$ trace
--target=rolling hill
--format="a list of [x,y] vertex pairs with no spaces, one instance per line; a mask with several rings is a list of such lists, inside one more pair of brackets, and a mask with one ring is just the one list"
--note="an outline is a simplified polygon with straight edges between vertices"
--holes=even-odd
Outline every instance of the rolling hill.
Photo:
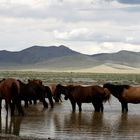
[[133,67],[140,67],[140,52],[134,52],[123,50],[121,51],[120,51],[116,53],[104,53],[100,54],[92,55],[93,58],[104,63],[119,64],[128,66]]
[[33,46],[17,52],[12,52],[4,50],[0,51],[0,68],[3,69],[42,69],[52,71],[80,71],[95,72],[93,71],[100,72],[117,72],[122,71],[126,72],[128,71],[132,72],[134,71],[139,72],[140,66],[140,52],[135,52],[127,51],[123,50],[116,53],[105,53],[90,55],[81,54],[81,53],[74,51],[63,45],[59,46],[47,46],[49,47],[41,46]]

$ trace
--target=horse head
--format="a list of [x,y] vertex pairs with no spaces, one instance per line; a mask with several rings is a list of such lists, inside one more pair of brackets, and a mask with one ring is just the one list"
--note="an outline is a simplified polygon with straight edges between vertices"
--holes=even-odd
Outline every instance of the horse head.
[[67,90],[66,86],[64,86],[60,84],[56,85],[55,93],[54,94],[55,98],[60,99],[61,95],[61,94],[66,95],[67,91]]

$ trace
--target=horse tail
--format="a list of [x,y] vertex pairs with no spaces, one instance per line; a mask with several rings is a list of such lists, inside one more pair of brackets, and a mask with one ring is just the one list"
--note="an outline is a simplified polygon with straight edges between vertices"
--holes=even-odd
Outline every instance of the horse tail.
[[19,98],[19,91],[16,83],[14,82],[13,82],[11,87],[12,97],[14,100]]
[[[20,89],[19,88],[21,87],[18,87],[17,83],[13,82],[11,88],[12,96],[13,102],[16,106],[18,110],[19,115],[21,112],[22,114],[23,116],[24,114],[24,113],[21,106],[20,93]],[[14,111],[14,110],[13,109],[13,111]]]
[[111,95],[110,91],[106,88],[104,88],[104,94],[105,94],[104,98],[104,102],[108,101],[110,104],[110,99]]

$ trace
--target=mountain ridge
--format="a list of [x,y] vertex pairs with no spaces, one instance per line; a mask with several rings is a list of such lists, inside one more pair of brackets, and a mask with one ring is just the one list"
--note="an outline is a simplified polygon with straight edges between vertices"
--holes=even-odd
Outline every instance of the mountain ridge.
[[83,54],[79,52],[72,50],[69,48],[63,45],[57,46],[39,46],[35,45],[20,51],[10,52],[12,51],[1,50],[0,53],[0,68],[6,68],[8,69],[16,67],[17,68],[36,68],[41,69],[41,68],[53,70],[72,70],[89,69],[95,67],[97,67],[101,65],[105,65],[108,67],[112,67],[112,66],[117,69],[119,64],[121,67],[125,66],[129,66],[125,68],[140,68],[140,52],[136,52],[124,50],[114,53],[101,53],[90,55]]

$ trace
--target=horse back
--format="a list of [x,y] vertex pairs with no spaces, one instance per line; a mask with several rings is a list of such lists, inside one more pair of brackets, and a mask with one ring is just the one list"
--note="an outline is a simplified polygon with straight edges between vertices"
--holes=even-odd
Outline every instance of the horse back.
[[102,87],[98,86],[84,86],[78,85],[80,86],[74,86],[73,90],[71,90],[71,92],[75,98],[76,97],[79,98],[79,97],[83,98],[87,98],[87,97],[91,98],[95,96],[97,96],[103,94],[104,94],[104,89]]
[[131,86],[127,89],[125,89],[122,95],[122,99],[128,102],[133,103],[139,103],[140,101],[140,87],[137,87]]
[[0,83],[0,97],[4,99],[10,100],[15,92],[16,95],[17,94],[19,94],[20,90],[20,86],[18,81],[15,79],[10,78],[6,79]]

